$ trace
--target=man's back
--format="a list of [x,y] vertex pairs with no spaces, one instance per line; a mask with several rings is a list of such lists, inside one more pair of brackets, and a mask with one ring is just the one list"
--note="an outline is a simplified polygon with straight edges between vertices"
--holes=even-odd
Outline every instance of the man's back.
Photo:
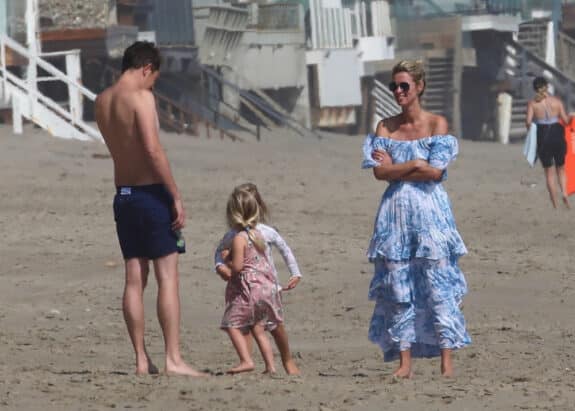
[[155,184],[161,181],[151,164],[148,150],[150,137],[157,140],[157,115],[155,107],[153,94],[148,90],[135,89],[118,83],[107,89],[99,95],[96,101],[96,121],[114,161],[115,179],[116,186],[139,185]]

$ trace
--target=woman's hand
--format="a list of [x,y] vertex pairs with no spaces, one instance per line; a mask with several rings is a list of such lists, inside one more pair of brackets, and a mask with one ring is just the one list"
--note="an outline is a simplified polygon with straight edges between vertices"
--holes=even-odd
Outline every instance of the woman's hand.
[[374,150],[371,157],[381,165],[391,165],[392,161],[391,157],[386,151],[382,150]]

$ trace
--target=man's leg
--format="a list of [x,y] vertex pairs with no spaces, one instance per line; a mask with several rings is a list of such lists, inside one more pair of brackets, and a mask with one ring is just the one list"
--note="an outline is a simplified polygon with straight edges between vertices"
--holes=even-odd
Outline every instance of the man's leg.
[[134,349],[136,356],[136,374],[147,374],[149,371],[149,362],[144,343],[144,315],[143,292],[147,282],[147,277],[149,272],[148,259],[132,258],[125,261],[125,270],[126,274],[123,298],[123,314]]
[[179,344],[180,342],[180,308],[179,289],[178,256],[177,252],[154,260],[154,269],[158,284],[157,311],[159,320],[164,336],[166,356],[165,365],[165,369],[166,373],[193,376],[205,376],[205,374],[197,371],[185,363],[181,357]]

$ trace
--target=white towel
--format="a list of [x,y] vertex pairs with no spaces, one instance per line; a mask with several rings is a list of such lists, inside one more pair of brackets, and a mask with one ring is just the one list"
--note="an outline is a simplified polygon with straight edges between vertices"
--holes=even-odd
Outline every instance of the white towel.
[[536,151],[537,147],[537,127],[535,123],[531,123],[530,127],[527,133],[523,149],[523,153],[531,167],[534,167],[537,157]]

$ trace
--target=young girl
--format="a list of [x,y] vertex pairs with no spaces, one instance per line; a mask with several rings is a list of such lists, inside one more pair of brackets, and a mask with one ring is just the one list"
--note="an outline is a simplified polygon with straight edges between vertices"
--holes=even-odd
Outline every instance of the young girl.
[[[253,194],[259,206],[261,214],[259,222],[256,228],[262,235],[267,245],[266,250],[266,255],[276,277],[278,277],[272,254],[272,246],[276,247],[280,253],[290,273],[290,277],[284,288],[280,287],[281,290],[286,291],[295,288],[301,279],[302,275],[292,251],[285,241],[275,229],[266,224],[269,218],[269,213],[267,207],[254,183],[244,183],[235,188],[239,190],[245,190]],[[231,229],[224,235],[217,248],[214,257],[216,272],[219,272],[217,267],[225,265],[225,260],[222,256],[222,253],[227,255],[230,249],[233,237],[237,234],[237,230]]]
[[[271,244],[277,246],[289,269],[291,277],[284,290],[293,289],[299,282],[301,274],[293,254],[285,242],[273,228],[261,223],[267,215],[267,208],[254,184],[248,183],[236,187],[229,200],[227,213],[230,230],[223,238],[215,253],[216,270],[221,277],[229,283],[226,289],[226,312],[236,310],[233,303],[229,298],[228,290],[237,286],[237,277],[234,273],[234,243],[238,241],[238,236],[246,237],[250,235],[262,240],[263,247],[258,258],[261,264],[265,264],[272,275],[272,299],[278,306],[281,314],[280,286],[277,281],[277,273],[271,257]],[[258,334],[262,330],[258,327],[224,327],[224,323],[231,325],[224,314],[224,321],[221,326],[227,329],[240,358],[240,364],[228,371],[234,373],[254,370],[254,366],[251,357],[251,345],[250,330],[262,350]],[[280,352],[285,370],[291,375],[300,373],[290,353],[287,335],[282,320],[268,314],[264,328],[270,330]],[[248,208],[257,208],[257,217],[245,218]],[[266,362],[266,371],[275,372],[275,368],[273,364],[273,356],[269,356],[270,363]],[[245,211],[238,212],[236,207],[241,204]],[[255,289],[251,283],[248,291]],[[251,243],[255,246],[256,242],[252,240]],[[241,214],[241,219],[235,218]]]

